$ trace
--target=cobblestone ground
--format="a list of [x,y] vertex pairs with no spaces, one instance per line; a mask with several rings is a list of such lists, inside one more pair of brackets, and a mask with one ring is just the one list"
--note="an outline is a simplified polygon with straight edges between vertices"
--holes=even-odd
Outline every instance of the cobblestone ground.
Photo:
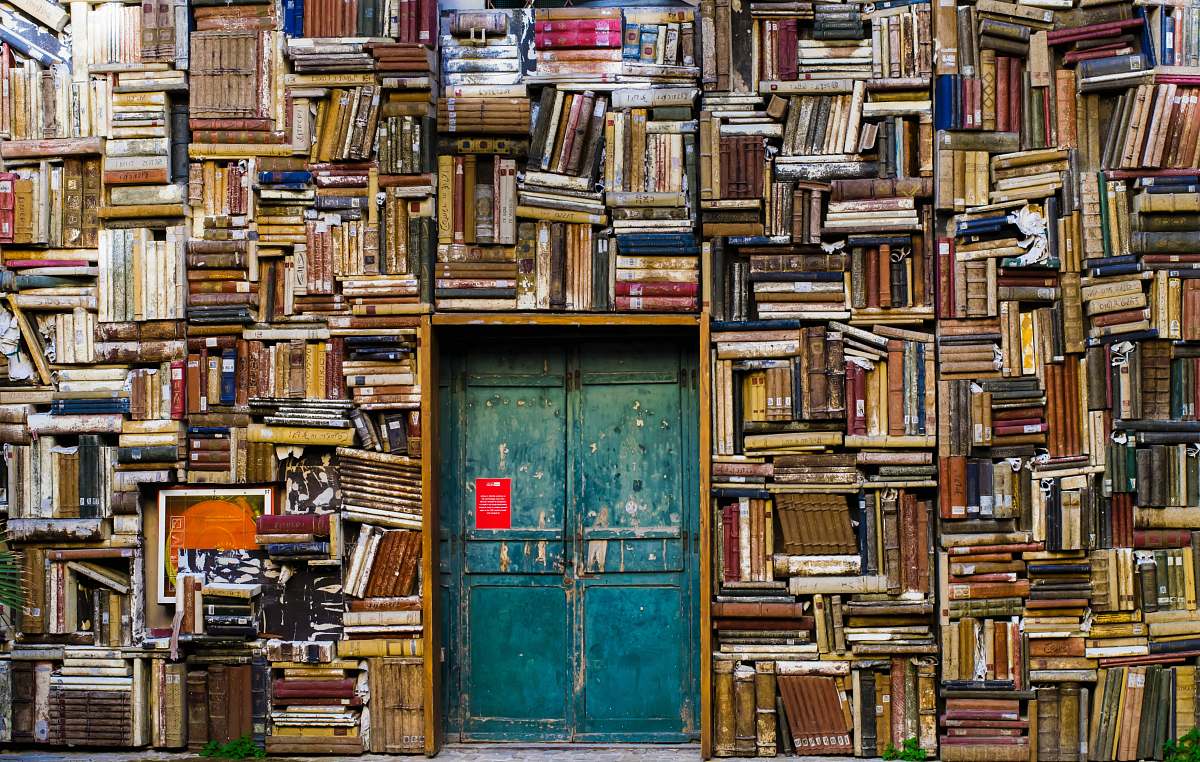
[[[440,762],[699,762],[699,746],[625,746],[554,748],[518,745],[506,746],[486,746],[450,745],[435,758]],[[47,762],[212,762],[206,758],[188,754],[172,754],[156,752],[112,753],[82,752],[54,752],[23,750],[0,751],[0,761]],[[423,758],[376,755],[364,755],[346,759],[361,762],[395,762],[407,759],[418,760]],[[329,762],[336,757],[288,757],[270,757],[280,762]],[[815,757],[790,757],[801,762],[814,762],[825,758]],[[739,762],[739,758],[724,758],[721,762]]]

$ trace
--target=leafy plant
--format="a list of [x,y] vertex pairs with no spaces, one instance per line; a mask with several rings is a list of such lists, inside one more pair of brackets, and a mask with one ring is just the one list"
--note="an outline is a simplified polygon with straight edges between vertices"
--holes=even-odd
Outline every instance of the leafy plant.
[[[903,741],[899,749],[889,742],[882,755],[883,760],[902,760],[906,762],[925,762],[928,753],[920,747],[917,737],[911,737]],[[1175,762],[1182,762],[1181,759]]]
[[1163,752],[1163,762],[1200,762],[1200,728],[1194,728],[1180,738],[1173,740],[1168,740],[1164,743]]
[[222,744],[215,740],[210,740],[200,752],[201,756],[212,758],[241,760],[246,759],[261,759],[266,757],[266,752],[255,744],[249,735],[244,735],[227,743]]
[[21,611],[25,597],[25,582],[24,569],[21,555],[9,549],[6,540],[0,535],[0,603],[15,611]]

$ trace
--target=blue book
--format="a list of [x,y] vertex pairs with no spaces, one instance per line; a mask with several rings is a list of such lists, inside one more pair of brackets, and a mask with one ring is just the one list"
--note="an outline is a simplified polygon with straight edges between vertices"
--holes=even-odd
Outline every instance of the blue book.
[[926,407],[924,403],[927,381],[925,355],[927,346],[923,343],[916,343],[917,396],[917,432],[922,435],[926,434]]
[[1128,332],[1099,337],[1089,337],[1087,340],[1087,346],[1101,346],[1121,341],[1139,341],[1158,338],[1158,329],[1156,329]]
[[1179,185],[1157,185],[1149,186],[1143,189],[1146,192],[1153,194],[1191,194],[1200,193],[1200,184],[1181,184]]
[[[1149,17],[1145,6],[1134,6],[1134,15],[1143,22],[1140,28],[1141,32],[1141,41],[1146,60],[1144,68],[1154,69],[1158,64],[1156,54],[1152,40],[1149,23]],[[1079,62],[1082,64],[1087,62]]]
[[222,350],[221,361],[220,403],[224,405],[231,405],[235,402],[237,353],[235,349],[230,348]]
[[45,66],[60,64],[69,65],[71,58],[70,49],[62,44],[58,37],[38,24],[27,19],[23,16],[5,8],[0,10],[0,39],[25,56],[36,60]]
[[774,330],[799,329],[802,324],[800,320],[794,319],[768,320],[724,321],[713,320],[710,324],[710,330],[714,332]]
[[293,170],[289,171],[259,171],[259,183],[266,183],[270,184],[283,183],[289,184],[300,183],[304,184],[310,182],[312,178],[312,173],[308,171],[298,170]]
[[716,498],[739,498],[762,499],[768,499],[772,496],[769,491],[759,488],[738,488],[722,487],[711,490]]
[[1101,277],[1117,275],[1132,274],[1141,272],[1141,265],[1136,264],[1124,264],[1108,265],[1089,268],[1089,275],[1093,277]]
[[187,432],[189,437],[195,436],[217,438],[225,438],[229,436],[230,427],[202,426],[189,426]]
[[616,235],[618,243],[643,243],[663,245],[667,243],[687,244],[696,245],[695,235],[688,233],[629,233]]
[[935,122],[935,130],[949,130],[954,129],[953,122],[953,91],[956,86],[954,75],[938,75],[935,79],[934,106]]
[[1096,267],[1107,266],[1117,264],[1128,264],[1138,262],[1139,256],[1134,254],[1106,257],[1098,257],[1086,258],[1084,261],[1084,267]]
[[622,58],[625,60],[638,60],[640,56],[640,48],[641,30],[639,24],[626,22],[623,28],[623,33]]
[[790,242],[790,237],[786,236],[773,237],[767,236],[731,236],[726,238],[726,244],[734,246],[767,245],[778,244],[786,244]]

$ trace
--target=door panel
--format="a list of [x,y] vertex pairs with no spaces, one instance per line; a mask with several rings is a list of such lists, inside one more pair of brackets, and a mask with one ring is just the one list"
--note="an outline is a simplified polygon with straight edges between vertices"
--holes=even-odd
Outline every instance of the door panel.
[[[687,374],[695,364],[670,343],[591,342],[567,347],[527,342],[519,346],[472,346],[445,361],[443,415],[454,429],[443,441],[442,537],[447,585],[447,722],[461,740],[688,741],[696,736],[697,649],[696,552],[696,401]],[[511,478],[512,528],[493,530],[475,528],[475,478]]]
[[583,593],[584,659],[584,714],[579,730],[580,738],[611,737],[615,734],[644,740],[686,740],[685,729],[690,720],[684,720],[689,702],[685,699],[681,677],[689,672],[684,645],[689,641],[688,624],[680,617],[681,591],[679,587],[632,587],[596,584],[588,586]]
[[582,714],[578,721],[580,737],[591,738],[622,734],[644,740],[686,740],[689,729],[693,671],[688,662],[692,627],[684,577],[685,464],[688,450],[681,378],[684,371],[677,349],[660,345],[628,344],[594,347],[580,357],[581,382],[575,460],[577,467],[575,498],[578,511],[578,583],[583,604],[581,615]]
[[565,591],[560,587],[497,585],[479,583],[471,586],[468,609],[470,639],[469,676],[466,693],[470,702],[469,728],[475,737],[540,737],[550,741],[566,739],[570,677],[570,664],[560,656],[569,650]]
[[[529,348],[499,353],[469,353],[460,375],[462,389],[460,452],[461,472],[455,477],[460,490],[465,611],[463,634],[469,655],[464,666],[464,729],[479,738],[538,737],[563,739],[567,730],[570,698],[570,666],[560,656],[569,650],[569,615],[563,580],[565,509],[562,489],[566,479],[566,397],[563,352]],[[475,479],[506,478],[511,480],[511,529],[490,530],[475,527]]]

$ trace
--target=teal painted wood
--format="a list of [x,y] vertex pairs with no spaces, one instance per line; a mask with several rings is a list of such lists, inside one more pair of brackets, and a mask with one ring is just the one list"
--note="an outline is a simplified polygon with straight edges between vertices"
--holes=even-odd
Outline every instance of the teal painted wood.
[[[674,344],[661,342],[643,344],[593,342],[581,347],[530,345],[470,349],[443,361],[441,516],[446,659],[444,665],[447,732],[464,740],[687,741],[698,735],[698,459],[695,361]],[[479,530],[474,527],[474,479],[512,477],[513,517],[512,530]]]

